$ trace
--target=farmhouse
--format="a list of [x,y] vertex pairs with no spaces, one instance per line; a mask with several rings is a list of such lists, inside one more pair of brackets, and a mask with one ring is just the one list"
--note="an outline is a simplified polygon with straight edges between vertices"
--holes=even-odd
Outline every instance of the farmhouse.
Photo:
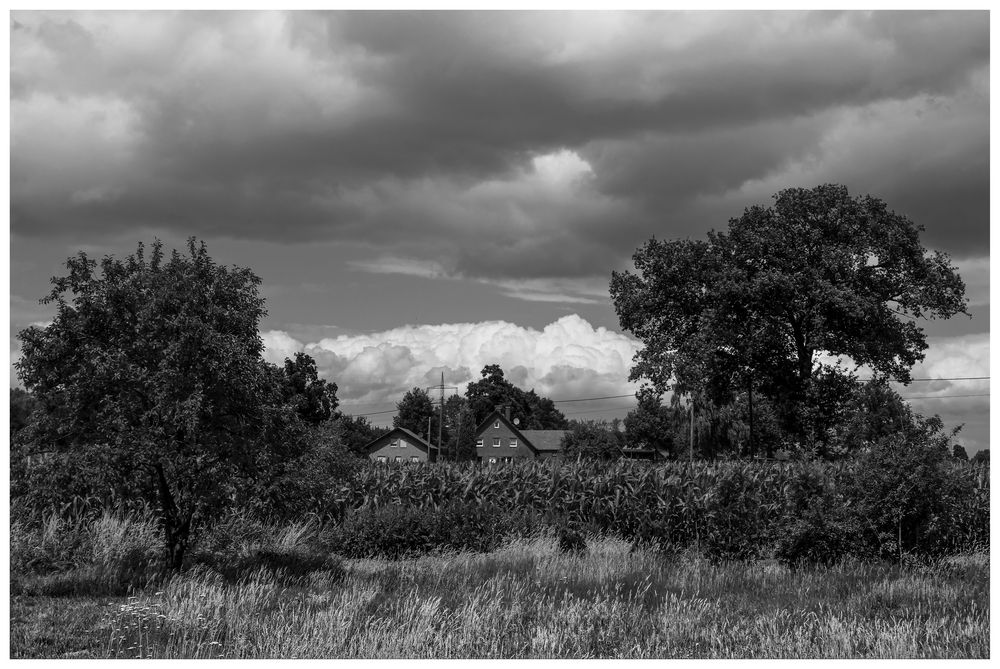
[[435,460],[431,454],[431,446],[423,439],[406,428],[396,427],[385,434],[368,443],[364,448],[370,459],[380,462],[426,462]]
[[475,430],[476,452],[479,461],[489,463],[508,462],[522,458],[546,459],[559,457],[561,449],[561,442],[568,430],[522,430],[506,416],[495,409]]

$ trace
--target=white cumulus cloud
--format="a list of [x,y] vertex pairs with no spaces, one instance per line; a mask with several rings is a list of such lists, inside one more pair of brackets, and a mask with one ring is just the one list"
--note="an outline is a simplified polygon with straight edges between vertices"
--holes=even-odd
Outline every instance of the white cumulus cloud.
[[534,389],[543,396],[560,399],[633,393],[637,386],[627,380],[633,357],[640,347],[638,342],[620,333],[601,327],[595,328],[584,319],[574,314],[563,317],[539,331],[504,321],[431,325],[410,325],[376,333],[344,335],[312,342],[300,342],[281,330],[262,333],[268,359],[276,363],[297,351],[305,351],[316,360],[322,375],[338,384],[338,394],[347,410],[352,404],[360,407],[353,413],[364,413],[361,403],[373,410],[391,407],[408,389],[438,384],[443,372],[446,383],[456,386],[462,394],[467,384],[480,378],[480,371],[488,364],[500,364],[509,380],[524,389]]

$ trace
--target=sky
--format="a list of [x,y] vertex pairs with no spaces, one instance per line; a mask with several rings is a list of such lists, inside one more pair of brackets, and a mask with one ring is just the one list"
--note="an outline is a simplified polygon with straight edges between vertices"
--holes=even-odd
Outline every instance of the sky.
[[[922,243],[950,254],[967,285],[970,316],[923,323],[930,345],[913,378],[989,376],[989,19],[986,11],[946,12],[60,12],[14,11],[10,31],[10,360],[19,356],[17,331],[52,318],[52,309],[37,303],[74,253],[125,255],[156,238],[179,249],[189,235],[202,239],[218,262],[252,268],[261,278],[268,311],[260,330],[272,362],[303,349],[315,358],[324,377],[337,383],[342,409],[385,425],[403,392],[445,381],[461,392],[486,364],[501,364],[511,381],[557,400],[632,394],[627,372],[640,343],[621,330],[607,293],[611,271],[631,268],[631,254],[648,239],[700,238],[785,188],[840,183],[856,195],[871,194],[924,227]],[[923,414],[939,413],[971,453],[988,445],[989,397],[989,381],[916,382],[899,390]],[[570,418],[623,418],[634,398],[560,403]]]

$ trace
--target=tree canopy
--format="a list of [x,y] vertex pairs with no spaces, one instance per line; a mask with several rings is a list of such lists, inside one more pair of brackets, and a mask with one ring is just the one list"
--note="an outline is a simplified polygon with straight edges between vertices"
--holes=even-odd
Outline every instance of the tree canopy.
[[481,422],[497,407],[509,408],[511,417],[519,420],[521,429],[565,429],[568,425],[565,417],[555,406],[552,400],[540,396],[533,390],[523,391],[505,378],[504,371],[499,365],[491,364],[483,368],[480,379],[467,385],[466,398],[477,425]]
[[[772,207],[753,206],[729,223],[728,232],[709,232],[707,240],[649,241],[632,256],[636,271],[613,272],[610,293],[622,328],[638,337],[645,345],[636,357],[630,379],[645,379],[659,392],[671,389],[723,404],[741,390],[760,392],[800,409],[815,399],[818,378],[826,377],[826,391],[839,392],[835,378],[850,372],[833,360],[848,358],[856,366],[867,365],[877,377],[909,382],[909,368],[922,359],[927,340],[917,321],[927,318],[947,318],[965,311],[964,284],[945,253],[925,249],[918,238],[922,228],[871,196],[851,197],[844,186],[824,185],[810,189],[794,188],[777,193]],[[790,426],[801,433],[806,427],[799,413]]]
[[99,264],[82,252],[67,260],[67,276],[53,278],[53,288],[43,302],[56,304],[57,312],[51,324],[21,331],[22,357],[16,364],[18,375],[39,406],[24,431],[34,448],[72,454],[76,461],[89,463],[88,475],[103,476],[102,483],[126,497],[139,496],[157,506],[164,529],[168,566],[179,568],[193,527],[236,497],[238,491],[278,465],[301,456],[307,447],[304,420],[324,414],[329,388],[316,382],[310,360],[298,357],[283,370],[264,362],[258,325],[265,312],[263,299],[258,294],[260,279],[247,268],[218,266],[209,256],[204,244],[190,239],[186,255],[176,250],[167,256],[158,240],[147,253],[143,245],[123,260],[108,255]]
[[440,412],[435,406],[427,391],[418,387],[414,387],[404,395],[402,399],[397,403],[397,414],[393,419],[393,427],[402,427],[426,439],[428,434],[428,424],[430,424],[431,438],[431,443],[436,444],[440,421]]

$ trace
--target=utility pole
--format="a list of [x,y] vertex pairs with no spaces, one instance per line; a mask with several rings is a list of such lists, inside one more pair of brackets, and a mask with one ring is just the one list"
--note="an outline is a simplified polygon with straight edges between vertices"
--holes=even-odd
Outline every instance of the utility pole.
[[753,421],[753,389],[752,376],[749,376],[748,391],[749,426],[749,450],[751,457],[755,456]]
[[694,396],[692,394],[690,404],[689,449],[689,461],[693,463],[694,426],[695,409]]
[[[442,370],[441,375],[441,384],[437,386],[426,387],[427,391],[440,389],[440,406],[439,427],[437,449],[437,454],[440,459],[443,437],[444,409],[444,393],[445,389],[453,389],[457,391],[457,386],[444,386],[444,376]],[[428,417],[428,443],[430,443],[430,417]]]
[[441,450],[444,419],[444,387],[443,370],[441,373],[440,396],[440,412],[439,423],[438,446],[438,453],[440,454]]

